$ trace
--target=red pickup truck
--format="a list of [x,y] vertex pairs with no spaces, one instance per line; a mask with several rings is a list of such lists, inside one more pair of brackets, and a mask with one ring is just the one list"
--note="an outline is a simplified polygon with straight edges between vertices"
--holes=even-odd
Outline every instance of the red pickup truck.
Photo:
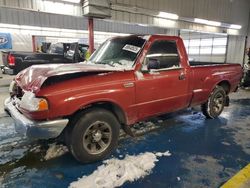
[[208,118],[215,118],[220,115],[224,107],[229,105],[228,93],[236,91],[242,76],[242,67],[238,64],[189,62],[188,57],[182,39],[178,37],[158,35],[144,36],[133,35],[124,37],[117,37],[107,40],[97,49],[88,62],[68,65],[35,65],[24,70],[18,74],[10,86],[10,97],[5,102],[5,108],[15,121],[16,131],[37,139],[44,139],[56,137],[63,134],[70,151],[79,162],[91,162],[102,159],[110,154],[117,144],[120,128],[124,129],[126,133],[131,134],[130,125],[150,117],[194,106],[201,105],[203,114]]

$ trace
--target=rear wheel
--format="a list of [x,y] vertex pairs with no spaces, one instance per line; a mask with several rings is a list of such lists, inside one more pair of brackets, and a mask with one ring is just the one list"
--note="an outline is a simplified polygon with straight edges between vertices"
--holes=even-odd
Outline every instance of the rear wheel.
[[203,113],[207,118],[212,119],[218,117],[222,112],[224,108],[226,100],[226,93],[222,86],[216,86],[214,90],[212,92],[207,102],[206,103],[201,105],[201,108]]
[[117,145],[119,135],[120,125],[118,121],[114,115],[110,112],[104,109],[98,108],[93,108],[87,112],[82,114],[79,119],[75,124],[70,134],[70,139],[69,148],[74,157],[79,161],[84,163],[89,162],[94,162],[102,159],[111,154],[113,150]]

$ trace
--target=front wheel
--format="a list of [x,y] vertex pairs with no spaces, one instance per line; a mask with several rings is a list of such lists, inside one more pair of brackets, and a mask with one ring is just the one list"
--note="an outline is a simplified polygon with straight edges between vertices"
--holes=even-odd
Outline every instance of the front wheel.
[[222,86],[216,86],[215,88],[210,95],[210,96],[207,102],[201,105],[201,108],[203,113],[207,118],[212,119],[218,117],[222,112],[224,108],[226,100],[226,93]]
[[113,150],[117,145],[119,134],[120,129],[120,125],[117,119],[111,112],[104,109],[98,108],[93,108],[87,112],[83,113],[78,120],[74,126],[70,135],[70,139],[69,148],[74,157],[80,162],[84,163],[89,162],[94,162],[102,159],[111,154]]

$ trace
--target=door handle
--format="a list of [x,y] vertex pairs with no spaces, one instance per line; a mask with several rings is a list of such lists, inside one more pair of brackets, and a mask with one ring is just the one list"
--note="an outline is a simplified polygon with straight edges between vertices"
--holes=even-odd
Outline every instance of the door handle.
[[130,82],[126,83],[125,83],[122,85],[126,88],[134,87],[134,83]]
[[186,77],[184,73],[181,73],[179,76],[179,80],[185,80]]

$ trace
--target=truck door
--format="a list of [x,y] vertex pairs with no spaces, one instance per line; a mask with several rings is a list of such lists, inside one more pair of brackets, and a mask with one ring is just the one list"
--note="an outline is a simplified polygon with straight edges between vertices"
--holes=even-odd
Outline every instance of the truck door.
[[155,40],[151,45],[146,55],[143,66],[147,66],[148,71],[142,71],[142,75],[136,77],[136,103],[138,111],[138,115],[140,119],[150,116],[174,111],[184,108],[188,106],[188,78],[187,71],[182,65],[175,41],[164,40]]

